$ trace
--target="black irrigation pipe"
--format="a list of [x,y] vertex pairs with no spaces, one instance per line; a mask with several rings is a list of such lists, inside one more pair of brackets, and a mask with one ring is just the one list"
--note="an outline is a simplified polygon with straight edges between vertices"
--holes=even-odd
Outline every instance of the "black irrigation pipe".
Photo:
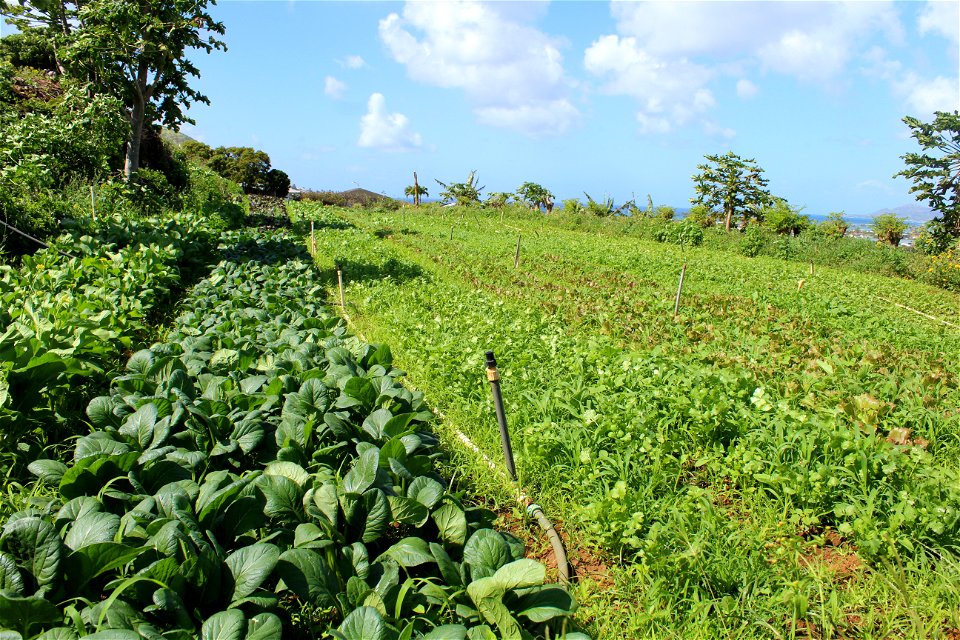
[[[490,383],[501,437],[501,441],[507,470],[512,481],[519,487],[506,420],[500,386],[500,378],[493,350],[485,353],[487,376]],[[560,581],[564,584],[569,584],[570,580],[569,565],[562,540],[551,521],[546,518],[541,506],[527,499],[528,503],[526,509],[528,515],[535,518],[550,540],[556,560]]]
[[74,255],[51,246],[48,244],[22,231],[2,220],[0,220],[0,224],[18,234],[31,240],[44,247],[44,248],[53,249],[62,255],[71,258],[77,258]]

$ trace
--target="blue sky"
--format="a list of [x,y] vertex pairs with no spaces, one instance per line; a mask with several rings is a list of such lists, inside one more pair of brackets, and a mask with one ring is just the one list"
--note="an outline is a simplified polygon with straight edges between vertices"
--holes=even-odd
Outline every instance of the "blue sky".
[[195,57],[203,76],[195,83],[213,102],[190,110],[197,123],[183,131],[211,145],[259,147],[301,187],[341,190],[358,186],[399,197],[415,171],[433,195],[440,190],[434,179],[459,182],[474,168],[487,191],[511,191],[524,181],[538,181],[562,198],[609,195],[686,207],[693,192],[691,177],[705,154],[732,152],[758,160],[772,192],[815,215],[843,209],[851,217],[913,202],[907,181],[891,176],[903,167],[900,155],[917,148],[901,118],[909,114],[929,121],[934,111],[959,109],[960,2],[407,2],[241,2],[226,0],[211,10],[226,25],[228,51]]

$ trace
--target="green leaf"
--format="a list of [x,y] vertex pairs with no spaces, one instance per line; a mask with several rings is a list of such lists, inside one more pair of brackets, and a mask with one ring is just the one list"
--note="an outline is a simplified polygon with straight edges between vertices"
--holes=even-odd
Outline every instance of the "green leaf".
[[437,526],[441,540],[450,544],[458,546],[462,546],[465,544],[467,535],[467,522],[465,513],[459,506],[451,502],[447,502],[432,514],[432,518]]
[[372,489],[364,493],[362,500],[366,513],[361,540],[366,543],[374,542],[380,538],[386,533],[391,521],[390,505],[385,494],[380,489]]
[[[57,627],[48,630],[33,639],[36,640],[76,640],[78,637],[76,629],[65,627]],[[0,640],[2,640],[2,636],[0,636]]]
[[234,589],[230,601],[232,602],[250,595],[256,590],[273,571],[280,556],[280,551],[275,545],[266,543],[258,543],[239,549],[226,557],[225,563],[229,569],[233,578]]
[[454,624],[449,624],[436,627],[427,634],[420,636],[420,640],[465,640],[467,636],[467,628],[462,625]]
[[194,625],[193,621],[180,595],[171,589],[167,588],[160,588],[154,591],[152,598],[154,605],[157,609],[172,615],[178,626],[184,629],[192,629]]
[[278,592],[288,588],[304,602],[320,608],[336,607],[335,596],[339,591],[335,574],[332,568],[327,565],[326,560],[321,554],[309,549],[289,549],[280,555],[275,569],[282,582],[277,588]]
[[84,640],[142,640],[141,636],[133,630],[125,629],[109,629],[106,630],[83,636]]
[[244,613],[238,609],[231,609],[216,613],[204,622],[201,629],[201,640],[243,640],[247,630],[247,623]]
[[62,553],[62,542],[53,525],[37,517],[27,517],[8,522],[4,527],[0,539],[0,548],[8,552],[20,569],[33,577],[38,587],[49,586],[56,580]]
[[7,629],[15,629],[28,638],[33,635],[31,629],[62,623],[62,616],[57,608],[45,599],[36,596],[24,597],[13,596],[0,592],[0,627]]
[[352,468],[345,476],[343,480],[343,487],[345,492],[349,493],[360,494],[364,492],[372,486],[376,480],[379,463],[379,451],[375,448],[371,448],[366,450],[355,460]]
[[302,519],[303,503],[302,504],[303,491],[295,482],[284,476],[277,476],[263,475],[256,479],[256,485],[266,499],[264,512],[268,517],[283,520],[291,520],[298,521]]
[[393,521],[398,523],[411,525],[417,527],[423,526],[429,518],[429,510],[422,504],[410,498],[406,498],[395,496],[388,496]]
[[144,349],[133,354],[126,364],[126,370],[136,374],[147,375],[154,362],[154,354],[148,349]]
[[23,595],[24,583],[14,558],[8,554],[0,552],[0,591],[12,595],[19,596]]
[[266,465],[263,471],[264,475],[281,476],[285,477],[291,480],[301,487],[305,486],[310,481],[310,475],[299,465],[293,462],[283,461],[273,461]]
[[248,622],[247,632],[245,640],[281,640],[282,636],[282,624],[280,619],[272,613],[265,612],[253,616]]
[[69,468],[60,461],[44,459],[45,460],[35,460],[28,465],[28,470],[39,478],[44,483],[58,488],[64,474]]
[[513,607],[518,616],[522,616],[536,623],[542,623],[557,617],[570,616],[576,609],[576,604],[572,596],[564,590],[558,587],[545,587],[545,588],[523,595]]
[[427,563],[435,561],[427,542],[420,538],[416,537],[407,537],[398,542],[386,550],[383,555],[391,557],[395,560],[402,566],[406,568],[415,567]]
[[444,548],[439,544],[432,542],[428,545],[432,555],[437,563],[444,581],[451,586],[460,587],[463,583],[458,565],[454,563]]
[[[464,560],[471,566],[472,574],[476,579],[481,572],[485,575],[490,575],[511,560],[508,546],[498,531],[491,529],[479,529],[472,534],[465,545],[463,554]],[[486,571],[477,571],[481,569]]]
[[506,564],[494,573],[493,577],[504,590],[520,589],[542,585],[546,575],[544,565],[534,560],[524,558]]
[[94,512],[82,516],[71,525],[64,540],[67,547],[74,550],[78,550],[91,544],[103,542],[112,542],[119,528],[120,524],[120,517],[112,513]]
[[154,430],[158,417],[158,411],[156,405],[150,403],[142,405],[135,413],[129,415],[118,431],[124,435],[131,438],[137,443],[139,450],[147,449],[154,437]]
[[433,479],[426,476],[419,476],[412,481],[407,490],[407,497],[411,498],[422,504],[428,509],[432,509],[440,500],[445,493],[445,489],[442,484]]
[[339,631],[346,640],[387,640],[388,634],[386,625],[378,611],[370,607],[359,607],[350,613],[339,627]]
[[129,563],[145,551],[145,547],[132,547],[114,541],[90,544],[68,554],[65,559],[64,570],[65,581],[69,584],[81,588],[98,575],[115,570]]

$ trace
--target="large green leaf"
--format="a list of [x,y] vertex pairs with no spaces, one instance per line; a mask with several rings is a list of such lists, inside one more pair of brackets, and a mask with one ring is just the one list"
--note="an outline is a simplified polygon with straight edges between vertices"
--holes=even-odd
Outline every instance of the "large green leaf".
[[467,637],[467,628],[462,625],[449,624],[436,627],[428,633],[420,637],[420,640],[465,640]]
[[464,561],[471,566],[471,574],[474,579],[490,575],[511,560],[508,546],[498,531],[491,529],[479,529],[472,534],[465,545],[463,553]]
[[247,622],[244,613],[236,608],[219,612],[209,618],[203,623],[201,631],[201,640],[242,640],[246,634],[247,628]]
[[23,580],[14,558],[8,554],[0,551],[0,591],[9,595],[16,596],[21,596],[24,588]]
[[8,522],[4,527],[0,539],[0,548],[8,553],[14,559],[21,570],[32,576],[38,588],[49,586],[57,579],[62,550],[61,539],[52,524],[37,517],[26,517]]
[[288,588],[304,602],[320,608],[332,607],[336,605],[335,597],[339,590],[335,572],[327,563],[323,555],[309,549],[289,549],[280,555],[275,569],[282,582],[277,588],[278,592]]
[[389,637],[386,625],[378,611],[371,607],[359,607],[351,612],[343,621],[338,630],[342,638],[346,640],[385,640]]
[[230,598],[231,602],[251,595],[273,571],[280,556],[280,551],[275,545],[267,543],[259,543],[239,549],[226,557],[225,562],[231,573],[233,580],[233,592]]
[[411,498],[419,502],[429,509],[432,509],[440,500],[446,491],[443,485],[432,478],[425,476],[419,476],[412,481],[407,490],[407,497]]
[[63,617],[56,607],[45,599],[36,596],[26,597],[11,596],[0,591],[0,628],[15,629],[27,637],[32,636],[36,627],[44,627],[62,623]]
[[468,528],[466,516],[463,510],[457,505],[452,502],[448,502],[432,513],[432,518],[437,526],[441,540],[449,544],[460,546],[464,545],[466,541]]
[[361,540],[366,543],[374,542],[383,536],[389,527],[391,520],[390,506],[385,494],[380,489],[372,489],[365,492],[362,499],[363,507],[366,513]]
[[256,479],[256,485],[267,501],[263,511],[268,517],[283,520],[301,521],[303,517],[303,504],[302,499],[304,491],[295,482],[284,476],[277,476],[263,475]]
[[28,465],[28,470],[39,478],[44,483],[58,488],[64,474],[69,469],[66,465],[59,461],[55,460],[44,459],[42,460],[35,460]]
[[274,614],[265,612],[254,616],[248,620],[248,626],[245,640],[281,640],[282,636],[282,624],[280,619]]
[[576,610],[576,604],[572,596],[562,588],[556,587],[546,587],[523,595],[513,607],[517,614],[537,623],[545,622],[554,618],[571,615]]
[[397,496],[388,496],[393,521],[398,523],[411,525],[415,527],[420,527],[424,525],[429,518],[429,510],[422,504],[410,498],[405,498]]
[[95,543],[112,542],[120,526],[120,517],[112,513],[94,512],[86,514],[78,519],[70,526],[66,536],[64,542],[69,549],[77,550]]
[[145,547],[132,547],[121,543],[111,542],[101,542],[87,545],[76,551],[68,553],[64,561],[64,572],[65,580],[74,588],[80,589],[92,579],[101,574],[109,572],[124,566],[136,558],[145,551]]
[[391,557],[404,567],[409,568],[436,561],[431,553],[428,543],[421,538],[415,537],[408,537],[401,540],[386,550],[383,555]]
[[148,403],[143,405],[134,413],[127,417],[119,430],[120,433],[134,440],[139,450],[147,449],[154,437],[154,428],[158,419],[158,411],[157,406],[152,403]]
[[373,447],[364,451],[355,461],[350,471],[344,476],[343,483],[344,492],[359,494],[364,492],[372,486],[376,480],[379,463],[379,451]]

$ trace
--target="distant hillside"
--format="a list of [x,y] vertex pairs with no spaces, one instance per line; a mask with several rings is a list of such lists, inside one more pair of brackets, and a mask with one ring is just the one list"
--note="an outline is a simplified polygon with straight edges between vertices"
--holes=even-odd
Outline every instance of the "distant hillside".
[[923,205],[915,203],[911,204],[906,204],[895,207],[880,209],[864,217],[871,217],[885,213],[892,213],[898,216],[907,218],[910,221],[920,223],[926,222],[931,220],[937,216],[937,212]]
[[194,139],[187,135],[177,131],[173,131],[165,128],[161,130],[161,137],[166,144],[180,145],[188,141],[195,141]]

